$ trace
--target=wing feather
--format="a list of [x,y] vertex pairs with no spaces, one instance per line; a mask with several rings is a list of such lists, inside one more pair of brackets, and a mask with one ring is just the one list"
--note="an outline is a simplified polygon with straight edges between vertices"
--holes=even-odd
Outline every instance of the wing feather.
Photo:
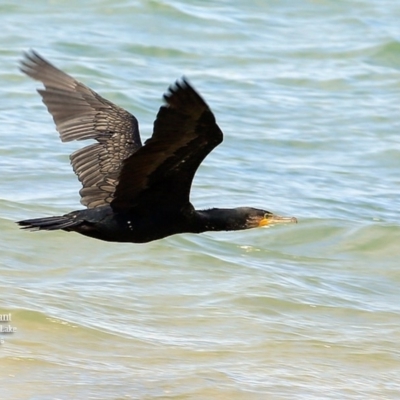
[[52,65],[34,51],[26,52],[21,64],[21,71],[34,79],[42,82],[45,88],[38,91],[53,118],[62,141],[94,139],[98,142],[83,148],[73,153],[70,157],[73,168],[83,186],[80,192],[81,198],[81,203],[91,208],[109,204],[113,199],[123,161],[130,156],[142,146],[136,118],[126,111],[103,98],[93,91],[67,74]]
[[182,208],[189,203],[191,185],[196,171],[203,160],[223,139],[222,132],[216,123],[214,116],[206,103],[185,78],[172,85],[164,96],[166,104],[161,107],[156,118],[152,137],[148,139],[143,147],[124,161],[114,198],[111,204],[115,210],[126,209],[131,207],[150,204],[168,209],[175,207]]

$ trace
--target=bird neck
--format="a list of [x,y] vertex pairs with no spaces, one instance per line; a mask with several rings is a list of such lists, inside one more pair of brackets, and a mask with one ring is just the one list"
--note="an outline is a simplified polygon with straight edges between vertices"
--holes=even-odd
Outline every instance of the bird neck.
[[236,209],[226,209],[212,208],[214,209],[202,210],[196,211],[197,218],[196,219],[196,224],[197,232],[212,231],[226,231],[246,229],[246,218],[243,218],[243,215]]

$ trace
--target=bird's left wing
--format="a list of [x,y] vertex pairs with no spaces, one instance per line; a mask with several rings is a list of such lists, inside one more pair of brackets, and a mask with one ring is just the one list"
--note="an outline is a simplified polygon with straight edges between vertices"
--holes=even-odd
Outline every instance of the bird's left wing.
[[199,166],[204,159],[223,139],[223,135],[215,120],[214,116],[206,103],[186,80],[182,78],[169,88],[164,97],[166,104],[160,108],[154,124],[154,129],[152,137],[146,141],[145,145],[124,161],[119,180],[111,206],[116,210],[128,209],[135,206],[145,205],[165,206],[169,208],[175,207],[179,208],[189,203],[189,198],[192,181]]

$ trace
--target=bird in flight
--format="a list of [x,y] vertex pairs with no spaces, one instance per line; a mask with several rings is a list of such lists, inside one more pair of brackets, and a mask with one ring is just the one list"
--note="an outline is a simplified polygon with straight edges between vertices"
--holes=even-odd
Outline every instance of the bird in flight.
[[17,223],[24,229],[75,232],[97,239],[113,242],[145,243],[179,233],[199,233],[207,231],[227,231],[248,229],[277,223],[297,222],[295,217],[282,217],[265,210],[248,207],[225,209],[214,208],[196,211],[190,201],[190,192],[193,179],[197,169],[205,158],[224,138],[208,105],[185,78],[176,81],[163,96],[165,104],[161,106],[155,120],[152,136],[142,146],[137,120],[133,115],[103,98],[95,92],[48,62],[36,52],[32,50],[24,54],[20,67],[21,71],[44,85],[44,89],[37,89],[44,103],[52,116],[62,142],[91,139],[95,142],[74,152],[70,157],[72,167],[83,187],[80,191],[81,203],[87,207],[64,215],[24,220]]

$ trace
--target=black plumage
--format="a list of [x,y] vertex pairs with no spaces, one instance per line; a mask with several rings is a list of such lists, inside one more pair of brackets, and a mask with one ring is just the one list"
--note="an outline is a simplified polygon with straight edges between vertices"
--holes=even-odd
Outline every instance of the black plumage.
[[198,233],[210,230],[238,230],[280,222],[296,222],[295,218],[279,217],[267,211],[246,207],[231,209],[216,209],[196,211],[190,202],[190,189],[196,171],[203,160],[223,139],[223,135],[215,120],[214,115],[201,97],[184,78],[172,85],[164,96],[165,105],[161,106],[154,123],[153,135],[142,146],[137,119],[128,112],[103,98],[89,88],[52,65],[34,51],[26,52],[21,64],[21,71],[34,79],[42,82],[45,88],[38,91],[53,118],[62,141],[93,139],[97,142],[74,152],[70,157],[73,168],[83,186],[80,191],[81,202],[87,209],[72,212],[63,216],[25,220],[17,223],[26,229],[39,230],[58,230],[73,231],[102,240],[140,243],[158,239],[174,234],[187,232]]

